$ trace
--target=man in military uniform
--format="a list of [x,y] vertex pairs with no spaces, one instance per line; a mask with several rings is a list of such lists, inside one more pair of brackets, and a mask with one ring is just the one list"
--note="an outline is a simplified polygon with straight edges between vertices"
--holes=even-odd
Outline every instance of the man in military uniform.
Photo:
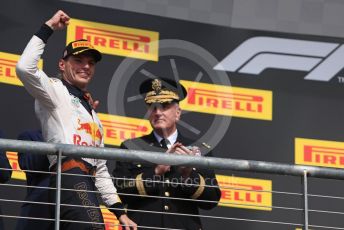
[[[148,165],[123,162],[117,162],[113,174],[116,178],[114,181],[119,193],[126,193],[120,196],[123,203],[127,205],[128,211],[128,216],[140,226],[197,230],[202,228],[201,221],[199,217],[199,208],[204,209],[210,209],[215,207],[220,198],[220,191],[213,170],[198,169],[173,165]],[[168,154],[195,155],[200,156],[207,152],[206,156],[211,156],[209,149],[205,150],[209,146],[205,144],[198,144],[193,140],[184,137],[177,129],[177,123],[180,119],[181,113],[179,102],[186,97],[186,90],[182,85],[173,81],[165,79],[150,79],[141,84],[140,89],[141,94],[145,94],[145,102],[148,107],[148,118],[154,131],[148,135],[138,138],[128,140],[123,143],[120,148],[170,153]],[[129,178],[132,180],[124,180],[120,178]]]

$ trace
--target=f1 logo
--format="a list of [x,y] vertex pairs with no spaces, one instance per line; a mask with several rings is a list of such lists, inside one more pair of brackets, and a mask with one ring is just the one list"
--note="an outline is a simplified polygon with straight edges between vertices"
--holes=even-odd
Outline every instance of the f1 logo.
[[343,69],[344,65],[344,45],[338,43],[320,42],[303,40],[269,37],[253,37],[244,42],[234,50],[218,64],[213,68],[218,70],[258,75],[266,69],[272,68],[293,70],[306,71],[309,73],[304,78],[308,80],[327,81],[332,79],[337,73]]

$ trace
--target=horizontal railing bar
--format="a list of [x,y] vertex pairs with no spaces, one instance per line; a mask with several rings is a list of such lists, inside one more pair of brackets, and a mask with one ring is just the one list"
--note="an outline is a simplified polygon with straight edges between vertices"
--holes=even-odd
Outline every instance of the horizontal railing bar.
[[[286,195],[291,195],[300,196],[304,195],[302,193],[290,192],[286,192],[274,190],[261,190],[249,189],[239,188],[232,186],[227,186],[221,185],[220,188],[223,189],[228,189],[240,191],[251,191],[259,193],[272,193]],[[103,176],[83,175],[84,174],[67,173],[61,173],[61,175],[67,175],[81,177],[98,178],[115,179],[119,180],[136,181],[136,178],[112,177],[114,176],[107,177]],[[0,170],[7,170],[19,172],[31,173],[35,173],[56,174],[56,172],[38,171],[32,170],[10,169],[0,168]],[[142,182],[153,182],[163,184],[184,185],[184,183],[170,182],[150,180],[142,180]],[[51,188],[35,186],[19,185],[18,184],[18,187],[39,188],[55,189],[56,188]],[[211,185],[204,185],[205,188],[216,188],[219,186]],[[8,184],[0,184],[0,188],[2,186],[17,186],[12,184],[6,183]],[[190,186],[199,186],[199,184],[192,184],[191,182]],[[323,196],[326,197],[333,198],[337,198],[332,196]],[[314,197],[318,196],[320,197],[322,195],[313,195]],[[344,197],[338,197],[338,198],[339,199],[344,199]],[[307,195],[312,197],[312,194]]]
[[[0,217],[8,218],[23,219],[37,220],[48,221],[55,221],[55,219],[38,218],[32,217],[27,217],[8,215],[0,215]],[[106,225],[106,223],[92,222],[86,221],[68,220],[60,220],[61,222],[70,223],[74,223],[91,224],[102,225]],[[165,230],[183,230],[181,229],[176,229],[155,227],[147,226],[136,226],[140,229],[145,229],[150,228],[148,229]],[[130,226],[128,225],[124,225],[120,224],[110,223],[110,225],[114,227],[117,226],[122,226],[123,229],[126,226]]]
[[56,154],[60,151],[66,156],[90,158],[135,162],[153,164],[176,165],[189,166],[199,168],[228,170],[252,172],[284,175],[299,176],[303,176],[304,170],[307,170],[307,175],[313,177],[335,179],[344,179],[344,170],[310,166],[305,166],[261,161],[243,160],[239,160],[226,158],[206,157],[200,157],[186,156],[174,154],[168,154],[153,152],[130,150],[111,148],[105,148],[90,147],[62,144],[57,144],[41,142],[24,141],[5,139],[0,139],[0,149],[12,151],[41,154]]

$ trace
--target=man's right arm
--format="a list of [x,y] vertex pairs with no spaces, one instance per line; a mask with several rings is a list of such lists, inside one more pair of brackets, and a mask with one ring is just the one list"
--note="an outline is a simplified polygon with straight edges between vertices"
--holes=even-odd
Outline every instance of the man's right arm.
[[[16,66],[17,75],[24,85],[27,90],[33,97],[37,99],[42,103],[49,108],[51,107],[55,107],[54,101],[54,97],[56,97],[56,93],[53,89],[53,80],[48,77],[43,71],[39,69],[37,65],[44,51],[45,46],[48,39],[52,34],[54,30],[62,28],[58,19],[60,17],[66,18],[64,16],[60,16],[61,12],[64,14],[62,11],[58,11],[53,17],[44,24],[40,28],[31,39],[24,50]],[[65,25],[69,24],[67,22]]]

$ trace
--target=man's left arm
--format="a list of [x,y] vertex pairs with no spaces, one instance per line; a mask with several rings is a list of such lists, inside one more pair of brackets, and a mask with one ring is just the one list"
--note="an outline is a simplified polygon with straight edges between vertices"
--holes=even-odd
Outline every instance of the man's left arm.
[[106,160],[98,159],[98,162],[96,172],[95,184],[101,195],[102,199],[111,212],[116,216],[120,223],[127,226],[122,226],[122,229],[130,230],[129,229],[137,230],[137,224],[132,221],[132,220],[128,218],[124,209],[124,206],[121,201],[117,193],[117,191],[108,172],[108,169],[106,165]]
[[122,204],[120,199],[117,193],[117,189],[115,187],[113,183],[107,167],[106,164],[106,160],[98,159],[97,162],[96,174],[95,181],[95,185],[99,191],[103,200],[107,207],[113,208],[113,209],[109,211],[113,212],[118,218],[122,215],[125,214],[124,207]]

